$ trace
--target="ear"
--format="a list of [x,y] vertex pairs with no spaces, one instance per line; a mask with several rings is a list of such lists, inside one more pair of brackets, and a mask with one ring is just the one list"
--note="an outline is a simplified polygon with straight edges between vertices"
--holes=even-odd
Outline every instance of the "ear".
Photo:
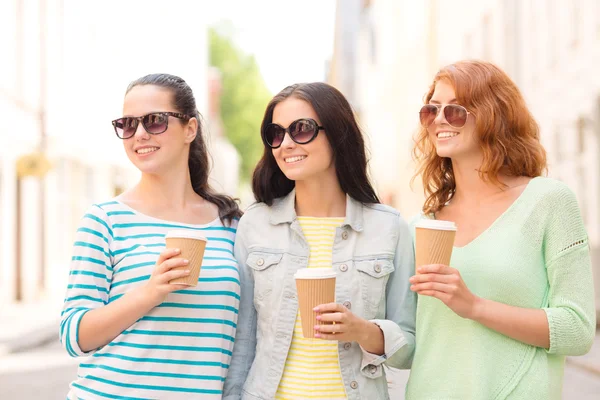
[[198,125],[198,121],[197,118],[193,117],[189,119],[185,128],[185,143],[189,144],[190,143],[194,140],[197,134]]

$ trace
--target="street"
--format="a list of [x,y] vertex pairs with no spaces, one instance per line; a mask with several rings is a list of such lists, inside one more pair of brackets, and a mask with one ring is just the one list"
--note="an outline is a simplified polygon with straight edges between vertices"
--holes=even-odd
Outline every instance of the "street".
[[[77,360],[70,359],[56,342],[29,352],[0,356],[0,400],[45,400],[64,399],[68,390],[69,383],[76,376]],[[600,392],[600,376],[591,373],[574,365],[567,363],[563,394],[563,400],[598,400]],[[401,378],[405,381],[408,375],[408,371],[401,371]],[[402,384],[400,378],[397,384]]]

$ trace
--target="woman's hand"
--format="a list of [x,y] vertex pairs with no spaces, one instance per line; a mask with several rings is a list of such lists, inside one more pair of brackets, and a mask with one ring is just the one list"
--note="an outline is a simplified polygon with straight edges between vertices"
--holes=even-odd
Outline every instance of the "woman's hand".
[[457,314],[463,318],[474,319],[476,308],[479,302],[479,298],[473,294],[468,288],[460,275],[459,271],[446,265],[438,264],[422,265],[417,270],[418,274],[411,277],[409,281],[413,285],[409,288],[418,294],[428,296],[435,297],[439,299]]
[[370,322],[354,315],[351,311],[341,304],[335,303],[329,303],[317,306],[314,311],[322,314],[317,316],[317,320],[324,322],[333,322],[333,324],[321,325],[315,325],[315,337],[326,340],[351,341],[359,342],[364,338],[365,328],[365,324],[371,324]]
[[188,269],[182,270],[172,270],[176,267],[188,266],[189,261],[185,259],[175,257],[182,252],[178,249],[167,248],[161,252],[150,278],[143,288],[144,293],[154,306],[160,305],[165,299],[168,294],[174,291],[181,290],[184,286],[176,284],[170,284],[169,282],[174,279],[188,276],[190,272]]
[[366,351],[373,354],[380,355],[384,354],[384,350],[385,346],[383,333],[379,326],[354,314],[343,305],[335,303],[330,303],[317,306],[314,310],[322,314],[317,316],[317,320],[325,322],[333,322],[333,324],[323,325],[315,325],[315,337],[325,340],[335,340],[349,342],[356,342]]

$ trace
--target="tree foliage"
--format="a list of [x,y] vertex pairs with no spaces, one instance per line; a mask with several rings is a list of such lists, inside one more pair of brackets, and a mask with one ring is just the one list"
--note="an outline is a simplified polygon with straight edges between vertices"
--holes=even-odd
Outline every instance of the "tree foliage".
[[237,149],[242,158],[240,175],[242,182],[248,182],[251,178],[253,170],[263,151],[263,147],[260,135],[260,126],[265,109],[272,96],[266,86],[254,57],[243,52],[236,46],[231,36],[212,27],[209,31],[209,54],[210,64],[218,68],[222,75],[222,87],[220,112],[225,135]]

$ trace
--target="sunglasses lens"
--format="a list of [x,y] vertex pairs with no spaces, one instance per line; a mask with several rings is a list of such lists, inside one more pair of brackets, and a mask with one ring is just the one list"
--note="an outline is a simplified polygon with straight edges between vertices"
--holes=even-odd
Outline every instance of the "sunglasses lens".
[[293,139],[296,143],[303,144],[308,143],[316,135],[317,131],[317,126],[315,122],[307,119],[295,121],[290,128],[290,132]]
[[275,124],[271,124],[266,127],[264,135],[264,139],[269,146],[275,148],[280,146],[283,141],[284,135],[285,135],[285,131],[282,127]]
[[444,116],[446,120],[450,125],[454,127],[459,128],[463,127],[466,123],[468,114],[466,109],[463,107],[458,105],[448,104],[444,109]]
[[157,134],[162,133],[166,131],[168,126],[168,115],[160,114],[156,114],[152,114],[146,115],[143,119],[143,123],[144,127],[148,133],[153,134]]
[[137,120],[133,118],[129,118],[125,117],[126,118],[121,118],[116,120],[114,126],[116,132],[119,138],[126,139],[132,137],[135,133],[137,126]]
[[436,117],[438,112],[438,107],[434,105],[428,104],[430,105],[424,105],[421,109],[419,113],[420,121],[421,125],[426,128],[428,127],[432,124]]

